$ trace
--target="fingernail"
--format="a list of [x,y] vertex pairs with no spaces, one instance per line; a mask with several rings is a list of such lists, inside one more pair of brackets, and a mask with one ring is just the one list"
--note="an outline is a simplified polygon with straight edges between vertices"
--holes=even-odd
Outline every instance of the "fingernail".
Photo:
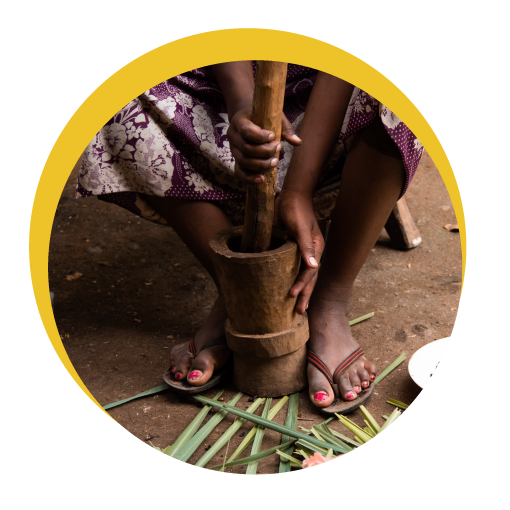
[[279,143],[276,148],[276,152],[279,152],[281,150],[282,146],[280,143]]
[[254,180],[254,182],[258,184],[258,183],[262,183],[263,182],[263,178],[261,177],[256,177]]
[[375,378],[375,375],[372,375],[370,378],[372,381],[375,380],[376,376]]
[[369,386],[369,382],[365,381],[363,383],[362,381],[362,386],[365,387]]
[[307,304],[305,308],[305,310],[307,310],[309,306],[309,304]]
[[274,139],[275,137],[274,133],[271,132],[268,136],[268,140],[270,140],[270,141]]
[[309,257],[309,262],[313,267],[317,267],[318,265],[317,261],[316,261],[315,257],[311,256],[313,257]]
[[294,138],[295,140],[300,142],[302,140],[295,134],[293,134],[292,136],[293,140]]
[[358,393],[361,392],[361,387],[357,386],[355,388],[354,386],[354,390]]
[[178,374],[174,374],[176,375],[174,376],[177,380],[181,378],[182,374],[180,373],[176,373]]
[[350,391],[347,395],[348,400],[349,399],[351,399],[355,398],[355,394],[351,392]]
[[278,159],[277,158],[273,158],[271,161],[271,165],[272,167],[276,167],[278,163]]
[[189,380],[193,380],[198,379],[203,375],[202,372],[198,371],[193,371],[189,376]]
[[320,402],[324,401],[328,398],[328,394],[324,392],[319,392],[315,394],[314,397],[315,400]]

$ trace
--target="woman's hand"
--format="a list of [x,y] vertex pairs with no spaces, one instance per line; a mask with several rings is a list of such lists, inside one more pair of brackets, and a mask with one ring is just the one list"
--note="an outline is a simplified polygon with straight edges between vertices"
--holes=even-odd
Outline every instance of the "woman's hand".
[[[264,173],[278,165],[278,154],[281,149],[281,143],[275,140],[275,133],[262,129],[250,120],[251,108],[238,110],[231,118],[227,134],[230,144],[230,148],[235,160],[235,175],[242,181],[249,183],[264,183]],[[294,146],[301,145],[301,139],[296,135],[293,126],[282,112],[282,138]]]
[[303,261],[302,269],[290,291],[292,297],[299,295],[296,304],[296,311],[302,315],[308,307],[309,301],[317,279],[320,260],[325,246],[325,242],[314,214],[312,197],[304,194],[282,190],[276,201],[275,208],[275,215],[277,223],[285,227],[291,236],[297,241]]

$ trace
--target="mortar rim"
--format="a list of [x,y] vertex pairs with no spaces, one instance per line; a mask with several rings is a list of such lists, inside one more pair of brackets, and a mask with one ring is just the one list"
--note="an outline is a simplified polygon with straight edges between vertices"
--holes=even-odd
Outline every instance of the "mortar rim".
[[295,240],[291,238],[287,231],[277,226],[273,226],[272,231],[272,237],[277,237],[282,238],[286,241],[283,245],[275,249],[266,251],[259,253],[245,253],[233,251],[228,247],[228,241],[235,235],[242,235],[243,226],[234,226],[223,230],[215,234],[209,243],[210,248],[216,253],[229,258],[246,259],[261,259],[269,256],[287,252],[296,248],[297,244]]

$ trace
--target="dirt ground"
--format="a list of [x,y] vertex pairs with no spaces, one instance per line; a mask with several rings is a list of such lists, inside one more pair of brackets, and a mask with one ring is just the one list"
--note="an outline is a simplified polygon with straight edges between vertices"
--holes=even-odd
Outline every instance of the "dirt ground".
[[[72,363],[86,386],[102,406],[163,384],[162,375],[169,365],[168,358],[171,346],[190,339],[209,311],[215,299],[215,285],[171,228],[151,224],[116,206],[91,198],[74,199],[75,170],[64,189],[55,217],[49,253],[49,289],[55,293],[54,312],[57,326]],[[459,234],[447,231],[442,226],[456,221],[451,202],[439,173],[426,153],[406,196],[410,209],[422,235],[422,244],[416,249],[405,252],[393,249],[384,231],[357,279],[350,317],[355,318],[373,311],[374,317],[353,327],[353,334],[380,371],[405,350],[409,359],[421,346],[437,339],[450,336],[456,316],[461,286],[461,250]],[[199,411],[195,400],[166,393],[133,401],[111,410],[111,417],[141,440],[163,448],[171,444]],[[420,391],[408,374],[407,361],[378,385],[366,407],[382,425],[381,416],[395,409],[384,401],[391,397],[410,404]],[[306,390],[300,394],[299,425],[307,428],[326,419],[310,404]],[[194,464],[206,450],[232,423],[233,417],[228,415],[187,462]],[[278,473],[279,458],[274,454],[259,463],[258,473]],[[281,435],[267,429],[261,449],[279,445]],[[230,442],[229,453],[233,452],[252,425],[246,422]],[[226,383],[224,398],[227,402],[236,393],[232,383]],[[207,465],[223,463],[224,448]],[[363,426],[361,413],[357,410],[348,417]],[[347,435],[347,431],[335,419],[329,426]],[[286,404],[274,421],[284,423]],[[244,410],[250,403],[245,395],[237,405]],[[226,471],[244,474],[246,466],[239,466]],[[204,392],[205,396],[212,397],[218,392],[217,388]],[[68,280],[66,276],[81,273],[78,278]],[[242,456],[250,455],[249,447]]]

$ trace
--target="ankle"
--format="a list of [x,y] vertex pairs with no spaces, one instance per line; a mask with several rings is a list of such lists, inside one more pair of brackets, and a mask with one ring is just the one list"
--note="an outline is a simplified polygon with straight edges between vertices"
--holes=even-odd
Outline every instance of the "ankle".
[[347,316],[349,310],[352,297],[352,286],[343,286],[327,284],[318,284],[315,288],[310,299],[308,313],[317,313],[323,315],[337,315],[342,314]]

